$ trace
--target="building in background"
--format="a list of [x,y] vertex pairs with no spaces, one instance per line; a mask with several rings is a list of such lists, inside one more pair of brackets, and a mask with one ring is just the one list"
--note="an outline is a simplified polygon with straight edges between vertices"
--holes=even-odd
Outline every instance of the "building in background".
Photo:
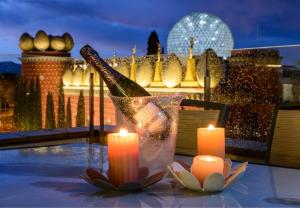
[[[221,20],[215,16],[203,13],[193,13],[182,18],[171,30],[168,37],[168,55],[160,54],[160,49],[156,55],[136,57],[134,48],[131,56],[127,57],[120,57],[114,56],[106,60],[111,66],[125,76],[135,81],[142,86],[149,92],[154,95],[160,94],[181,93],[185,93],[186,98],[201,100],[203,99],[203,73],[208,67],[211,72],[211,82],[212,91],[221,86],[229,85],[230,90],[234,91],[231,96],[236,95],[243,91],[247,93],[257,90],[255,94],[257,100],[267,99],[271,99],[271,102],[275,102],[275,98],[269,97],[264,86],[260,85],[263,90],[257,89],[247,83],[259,83],[260,79],[255,78],[254,74],[260,74],[263,70],[266,81],[270,78],[269,83],[277,84],[276,76],[272,77],[272,71],[277,72],[281,70],[281,58],[278,50],[272,49],[261,49],[233,50],[233,39],[230,31],[226,24]],[[92,67],[80,60],[76,60],[61,52],[63,55],[56,55],[60,53],[50,52],[55,56],[49,56],[49,51],[41,51],[37,54],[32,54],[28,53],[22,56],[22,72],[26,77],[31,78],[39,76],[41,81],[42,95],[42,108],[45,109],[45,101],[48,90],[54,94],[55,111],[57,111],[57,102],[59,81],[62,79],[64,84],[65,104],[70,97],[72,108],[72,124],[75,125],[77,104],[80,90],[83,90],[85,101],[86,125],[89,120],[89,81],[90,73],[94,73],[94,90],[95,96],[94,103],[95,109],[94,124],[99,125],[99,75]],[[110,124],[115,124],[115,109],[109,97],[107,88],[105,88],[105,123]],[[274,89],[274,97],[278,96],[277,89]]]
[[188,55],[189,51],[189,40],[192,36],[194,39],[194,54],[201,55],[205,50],[210,48],[214,50],[219,57],[229,57],[233,48],[234,44],[233,38],[230,30],[226,24],[222,20],[215,16],[210,14],[196,12],[185,16],[176,23],[173,27],[169,33],[167,41],[167,51],[169,54],[174,53],[179,56],[184,56]]

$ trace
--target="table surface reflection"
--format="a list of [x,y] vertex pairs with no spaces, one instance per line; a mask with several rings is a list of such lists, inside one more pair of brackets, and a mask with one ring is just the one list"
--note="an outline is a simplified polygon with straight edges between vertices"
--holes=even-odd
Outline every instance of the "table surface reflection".
[[[172,178],[167,178],[142,192],[134,193],[124,193],[102,190],[85,183],[79,176],[84,170],[87,165],[88,151],[88,144],[82,143],[47,147],[0,151],[0,207],[15,206],[41,206],[86,207],[90,206],[101,207],[199,207],[221,207],[275,206],[300,206],[300,170],[250,164],[246,172],[240,179],[227,189],[220,193],[211,195],[206,195],[189,191],[176,184]],[[191,157],[175,156],[179,159],[183,159],[191,163]],[[95,147],[95,158],[99,148]]]

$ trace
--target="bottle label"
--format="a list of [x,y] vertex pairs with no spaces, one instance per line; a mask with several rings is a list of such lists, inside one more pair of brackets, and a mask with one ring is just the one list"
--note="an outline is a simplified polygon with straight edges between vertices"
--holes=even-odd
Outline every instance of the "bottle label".
[[167,127],[167,121],[168,119],[164,112],[156,105],[151,102],[149,102],[149,103],[139,110],[134,116],[134,118],[137,122],[137,124],[147,129],[151,135],[163,134]]

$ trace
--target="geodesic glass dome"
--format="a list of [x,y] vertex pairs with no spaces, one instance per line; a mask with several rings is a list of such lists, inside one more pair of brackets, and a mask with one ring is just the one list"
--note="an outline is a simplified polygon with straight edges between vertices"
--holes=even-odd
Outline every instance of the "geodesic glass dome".
[[204,52],[205,49],[212,48],[216,52],[218,56],[225,57],[230,56],[230,53],[233,48],[233,40],[231,32],[227,25],[223,21],[217,17],[209,14],[203,13],[193,13],[186,16],[179,20],[173,27],[169,33],[167,41],[167,50],[169,54],[174,53],[177,55],[189,55],[189,46],[190,38],[193,37],[194,39],[194,43],[193,52],[195,55],[199,55]]

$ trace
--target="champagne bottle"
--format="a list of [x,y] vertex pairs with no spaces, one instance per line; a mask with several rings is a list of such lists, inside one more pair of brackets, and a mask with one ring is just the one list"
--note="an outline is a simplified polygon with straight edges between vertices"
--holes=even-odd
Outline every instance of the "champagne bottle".
[[133,81],[126,77],[121,74],[108,65],[98,54],[91,46],[87,45],[82,48],[80,52],[82,56],[86,59],[86,61],[94,67],[99,73],[105,82],[110,91],[110,92],[113,96],[128,97],[135,97],[150,96],[150,94],[142,87]]
[[[91,46],[86,45],[79,51],[83,58],[97,70],[103,79],[110,91],[113,96],[126,97],[139,97],[150,96],[150,94],[142,87],[133,81],[124,76],[115,70],[106,63]],[[150,98],[148,102],[147,99],[141,99],[146,101],[139,104],[133,107],[131,102],[128,99],[128,103],[124,101],[120,107],[120,103],[115,103],[126,117],[132,122],[137,125],[141,128],[147,129],[150,135],[159,137],[160,138],[166,137],[168,133],[168,117],[161,107],[150,101]]]

